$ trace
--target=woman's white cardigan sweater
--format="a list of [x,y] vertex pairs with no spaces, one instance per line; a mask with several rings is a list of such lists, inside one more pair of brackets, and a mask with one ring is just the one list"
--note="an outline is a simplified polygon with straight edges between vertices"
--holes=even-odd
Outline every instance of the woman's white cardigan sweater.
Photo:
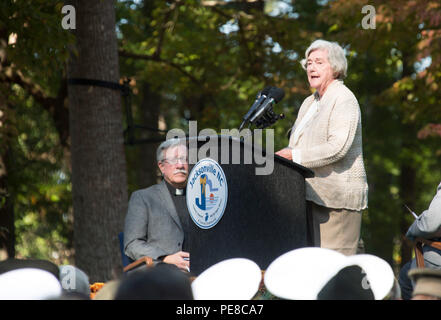
[[317,111],[298,134],[298,139],[294,139],[294,134],[290,136],[289,147],[293,149],[294,161],[314,171],[315,177],[306,179],[306,199],[320,205],[330,208],[361,211],[367,207],[368,199],[368,188],[366,174],[364,166],[362,148],[362,139],[361,116],[359,105],[353,93],[345,86],[341,80],[334,80],[328,87],[322,97],[318,100],[318,93],[314,94],[305,99],[299,111],[298,116],[291,132],[295,132],[296,127],[307,113],[314,101],[318,101],[319,107]]

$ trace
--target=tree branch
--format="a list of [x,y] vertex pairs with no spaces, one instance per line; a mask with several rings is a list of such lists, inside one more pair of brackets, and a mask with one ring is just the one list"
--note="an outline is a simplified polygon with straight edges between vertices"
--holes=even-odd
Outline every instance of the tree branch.
[[14,70],[9,66],[4,74],[3,82],[13,84],[17,84],[31,96],[32,96],[35,101],[51,115],[60,138],[61,146],[68,147],[69,129],[69,120],[68,109],[65,105],[64,102],[67,97],[67,86],[66,79],[62,79],[60,87],[56,97],[50,97],[45,94],[39,85],[34,83],[31,79],[27,78],[18,70]]
[[[231,1],[230,2],[219,0],[202,0],[201,3],[201,5],[209,7],[218,6],[222,6],[231,5]],[[262,0],[243,0],[239,1],[232,1],[234,3],[252,3],[259,2]]]
[[163,44],[164,43],[165,33],[167,29],[167,26],[169,22],[171,14],[181,5],[181,0],[177,0],[171,4],[169,8],[166,12],[164,17],[163,22],[160,28],[160,31],[158,43],[155,51],[153,55],[156,57],[160,58],[161,53]]
[[161,63],[163,63],[172,67],[180,72],[187,77],[193,82],[198,85],[201,85],[201,82],[196,78],[192,75],[183,69],[183,66],[177,64],[170,61],[165,60],[161,58],[155,54],[153,55],[149,55],[133,53],[121,49],[118,51],[120,57],[130,58],[149,61],[155,61]]

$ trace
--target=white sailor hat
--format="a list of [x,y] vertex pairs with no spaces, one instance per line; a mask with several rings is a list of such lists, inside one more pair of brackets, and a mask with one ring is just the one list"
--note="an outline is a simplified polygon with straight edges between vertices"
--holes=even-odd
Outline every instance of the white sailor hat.
[[[377,300],[383,299],[392,289],[394,282],[393,270],[387,262],[376,256],[365,254],[346,256],[336,251],[323,248],[310,247],[293,250],[284,254],[273,261],[265,271],[264,282],[267,290],[277,297],[296,300],[335,299],[344,299],[351,295],[353,299],[366,299],[371,297]],[[358,270],[359,275],[354,277],[354,270]]]
[[195,300],[249,300],[254,297],[258,290],[262,277],[261,270],[257,264],[249,259],[241,258],[234,258],[222,261],[210,267],[201,273],[192,283],[192,287],[193,295]]
[[22,268],[6,272],[0,275],[0,300],[41,300],[57,298],[62,294],[62,288],[60,282],[52,273],[41,269],[31,268]]

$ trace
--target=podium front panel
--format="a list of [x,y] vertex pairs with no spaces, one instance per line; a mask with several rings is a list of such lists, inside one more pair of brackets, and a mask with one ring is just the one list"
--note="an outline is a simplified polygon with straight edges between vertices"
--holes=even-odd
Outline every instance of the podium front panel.
[[[257,263],[261,269],[265,270],[272,261],[281,255],[291,250],[307,246],[307,226],[305,192],[305,179],[302,172],[286,162],[275,159],[273,172],[269,175],[256,175],[256,163],[246,164],[231,164],[231,154],[234,144],[240,144],[240,153],[244,152],[248,146],[233,139],[229,139],[230,149],[230,160],[228,164],[220,162],[222,150],[219,150],[216,161],[220,164],[225,174],[228,185],[228,201],[223,216],[215,226],[209,229],[202,229],[192,222],[187,238],[190,255],[191,273],[196,276],[212,265],[223,260],[231,258],[248,258]],[[198,142],[198,147],[204,142]],[[190,164],[190,170],[195,166]]]

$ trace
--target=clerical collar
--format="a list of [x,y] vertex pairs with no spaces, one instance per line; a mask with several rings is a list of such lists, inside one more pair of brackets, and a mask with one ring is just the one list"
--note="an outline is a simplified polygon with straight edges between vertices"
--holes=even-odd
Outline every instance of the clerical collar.
[[178,196],[182,196],[185,195],[185,188],[179,189],[181,188],[176,188],[171,185],[167,182],[165,181],[166,184],[168,189],[172,195]]

